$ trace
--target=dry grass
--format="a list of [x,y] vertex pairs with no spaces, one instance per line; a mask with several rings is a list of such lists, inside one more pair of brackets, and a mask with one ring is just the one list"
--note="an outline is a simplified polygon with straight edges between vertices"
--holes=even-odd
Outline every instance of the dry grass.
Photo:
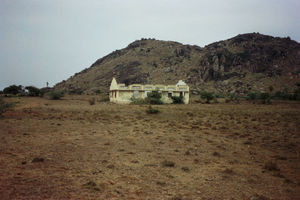
[[[4,114],[0,121],[0,199],[232,199],[248,199],[261,196],[271,199],[297,199],[300,195],[300,171],[299,139],[300,104],[295,102],[285,103],[274,103],[270,105],[256,105],[243,103],[237,104],[212,104],[170,105],[156,106],[161,112],[157,115],[150,115],[145,112],[147,105],[116,105],[105,102],[99,102],[91,107],[87,102],[90,96],[73,96],[55,101],[37,98],[8,99],[12,101],[19,101],[15,109]],[[272,160],[280,171],[265,170],[267,160]]]

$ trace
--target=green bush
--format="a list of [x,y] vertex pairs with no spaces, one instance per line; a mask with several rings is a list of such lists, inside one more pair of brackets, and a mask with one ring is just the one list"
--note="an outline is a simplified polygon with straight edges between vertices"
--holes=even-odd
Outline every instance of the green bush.
[[0,116],[8,110],[15,104],[12,103],[8,103],[4,102],[3,98],[0,98]]
[[160,92],[156,90],[157,91],[153,91],[147,94],[146,102],[148,102],[150,104],[157,104],[155,105],[163,104],[163,102],[161,100],[161,94]]
[[152,108],[152,107],[150,104],[146,111],[147,114],[156,114],[160,112],[158,109]]
[[57,100],[61,99],[64,95],[62,91],[60,91],[56,90],[56,92],[54,89],[52,92],[51,90],[48,94],[49,98],[52,100]]
[[41,94],[41,93],[40,89],[37,88],[33,86],[28,86],[24,88],[27,89],[29,93],[28,95],[31,96],[40,96]]
[[15,95],[23,92],[24,90],[23,91],[23,87],[22,85],[16,86],[18,85],[11,85],[11,86],[4,88],[3,91],[4,94],[10,94]]
[[272,102],[270,100],[271,98],[269,93],[261,93],[260,95],[261,103],[264,104],[269,104]]
[[256,103],[257,98],[258,100],[259,94],[255,92],[252,92],[248,94],[246,98],[248,101],[253,101],[251,102]]
[[207,101],[205,102],[209,104],[212,99],[213,101],[214,97],[214,96],[212,92],[210,92],[204,91],[200,93],[200,95],[201,99],[205,99]]
[[184,103],[183,96],[172,96],[171,98],[173,102],[173,104],[183,104]]

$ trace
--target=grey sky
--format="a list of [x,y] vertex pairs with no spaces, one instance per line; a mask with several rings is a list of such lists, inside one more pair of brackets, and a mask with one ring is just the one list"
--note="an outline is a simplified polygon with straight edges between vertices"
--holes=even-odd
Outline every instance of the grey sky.
[[48,80],[51,86],[90,66],[95,60],[117,49],[123,48],[135,40],[143,38],[152,38],[176,41],[186,44],[192,44],[203,46],[216,41],[227,39],[241,33],[256,32],[269,35],[283,37],[290,36],[293,40],[300,41],[300,0],[166,0],[52,0],[0,0],[0,89],[12,84],[20,84],[25,86],[32,85],[43,88]]

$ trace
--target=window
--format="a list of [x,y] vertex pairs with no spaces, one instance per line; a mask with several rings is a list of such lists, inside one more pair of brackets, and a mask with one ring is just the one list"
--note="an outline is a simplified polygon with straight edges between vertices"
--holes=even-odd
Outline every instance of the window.
[[138,98],[139,94],[139,91],[134,91],[133,95],[135,97],[133,98]]
[[171,98],[172,96],[172,92],[168,92],[168,97]]

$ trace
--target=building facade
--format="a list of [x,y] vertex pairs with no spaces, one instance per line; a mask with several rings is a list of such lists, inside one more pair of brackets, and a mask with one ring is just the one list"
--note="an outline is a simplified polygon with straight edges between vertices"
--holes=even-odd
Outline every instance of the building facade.
[[163,103],[172,103],[172,101],[171,97],[174,96],[182,96],[185,104],[189,104],[189,86],[181,80],[175,85],[154,85],[146,84],[148,85],[137,84],[133,84],[126,86],[124,83],[118,84],[115,78],[113,78],[110,87],[110,92],[109,96],[110,98],[110,102],[112,102],[122,104],[127,104],[131,103],[131,99],[132,97],[137,99],[139,98],[144,99],[146,98],[148,93],[152,91],[158,90],[162,94],[162,98],[161,99]]

